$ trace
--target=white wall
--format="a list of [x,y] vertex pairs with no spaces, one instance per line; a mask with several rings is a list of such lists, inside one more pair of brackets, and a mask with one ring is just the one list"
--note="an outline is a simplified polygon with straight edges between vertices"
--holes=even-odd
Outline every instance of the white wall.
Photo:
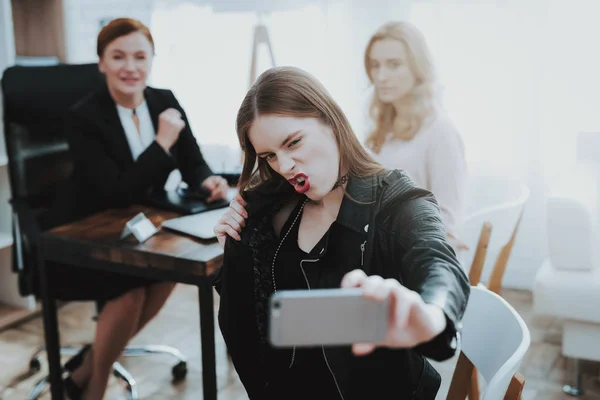
[[150,27],[153,5],[153,0],[64,0],[64,13],[67,59],[68,63],[85,63],[97,61],[96,48],[96,38],[101,26],[101,22],[120,17],[128,17],[138,19]]

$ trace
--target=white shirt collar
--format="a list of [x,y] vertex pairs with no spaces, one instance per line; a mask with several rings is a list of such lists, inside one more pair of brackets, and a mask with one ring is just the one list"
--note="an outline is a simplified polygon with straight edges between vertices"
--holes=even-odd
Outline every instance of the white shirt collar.
[[119,117],[134,160],[137,160],[138,156],[155,140],[155,132],[152,120],[146,101],[143,101],[136,109],[136,115],[138,115],[140,131],[138,131],[133,120],[133,109],[125,108],[118,104],[116,105]]

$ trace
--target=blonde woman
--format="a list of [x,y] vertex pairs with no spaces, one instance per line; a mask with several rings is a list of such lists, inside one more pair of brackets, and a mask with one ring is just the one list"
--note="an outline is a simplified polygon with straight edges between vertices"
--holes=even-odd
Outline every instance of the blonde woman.
[[431,56],[423,36],[413,25],[405,22],[389,22],[377,30],[368,43],[364,59],[366,72],[374,88],[370,111],[373,127],[365,142],[377,161],[387,169],[403,169],[420,186],[432,192],[438,201],[445,230],[453,245],[458,248],[464,247],[457,239],[457,232],[463,219],[467,172],[464,147],[461,135],[439,105],[436,78]]

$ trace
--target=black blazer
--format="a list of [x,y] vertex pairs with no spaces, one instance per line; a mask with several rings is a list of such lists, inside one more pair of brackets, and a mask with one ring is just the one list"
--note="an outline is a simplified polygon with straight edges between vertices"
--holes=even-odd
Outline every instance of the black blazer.
[[125,206],[139,202],[151,191],[162,189],[170,173],[176,168],[180,170],[183,180],[192,188],[198,188],[204,180],[213,173],[203,158],[184,111],[171,91],[148,87],[143,91],[154,127],[157,132],[159,114],[169,108],[175,108],[181,113],[186,125],[176,142],[170,150],[170,155],[155,141],[139,155],[138,159],[134,161],[115,104],[106,87],[101,90],[92,93],[81,100],[70,109],[66,119],[66,136],[74,164],[72,180],[59,196],[49,221],[45,222],[46,227],[58,225],[107,208]]

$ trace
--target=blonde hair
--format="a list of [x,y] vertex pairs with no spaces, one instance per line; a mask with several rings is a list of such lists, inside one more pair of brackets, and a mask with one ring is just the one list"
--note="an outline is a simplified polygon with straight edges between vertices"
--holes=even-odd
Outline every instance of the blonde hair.
[[330,127],[334,135],[340,155],[339,174],[346,172],[354,176],[367,176],[381,171],[382,167],[370,157],[357,138],[341,108],[317,79],[303,70],[291,67],[277,67],[268,70],[262,74],[248,92],[243,101],[238,112],[236,126],[237,134],[244,156],[243,168],[238,185],[242,193],[268,181],[285,181],[281,176],[273,171],[267,162],[258,157],[249,139],[249,132],[254,121],[262,115],[276,115],[306,118],[316,118]]
[[415,77],[416,83],[414,87],[407,95],[405,108],[398,112],[392,104],[383,102],[373,92],[369,113],[376,126],[366,139],[366,146],[378,154],[391,131],[394,139],[410,140],[418,133],[427,117],[435,112],[436,106],[436,100],[435,85],[436,79],[432,59],[424,37],[416,27],[406,22],[389,22],[378,29],[368,42],[364,57],[365,69],[371,83],[374,81],[370,69],[370,53],[373,45],[378,41],[386,39],[397,40],[404,44],[407,52],[408,65]]

